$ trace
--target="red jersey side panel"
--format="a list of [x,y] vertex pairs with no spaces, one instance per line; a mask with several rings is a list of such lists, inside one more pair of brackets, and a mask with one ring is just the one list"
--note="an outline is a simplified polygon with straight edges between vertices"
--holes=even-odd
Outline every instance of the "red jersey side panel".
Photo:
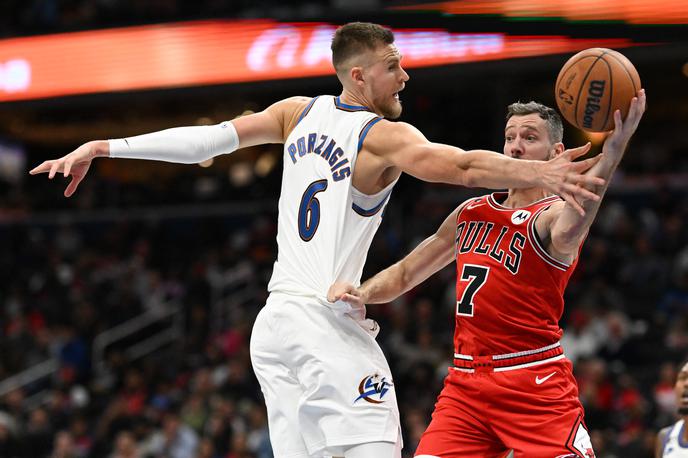
[[457,271],[456,294],[456,326],[454,340],[456,354],[466,355],[491,355],[511,353],[544,347],[557,342],[563,333],[558,323],[563,312],[563,293],[577,262],[569,266],[551,257],[541,245],[535,231],[534,223],[539,214],[561,198],[554,196],[540,200],[522,208],[508,208],[500,205],[507,193],[494,193],[470,201],[458,215],[455,245]]

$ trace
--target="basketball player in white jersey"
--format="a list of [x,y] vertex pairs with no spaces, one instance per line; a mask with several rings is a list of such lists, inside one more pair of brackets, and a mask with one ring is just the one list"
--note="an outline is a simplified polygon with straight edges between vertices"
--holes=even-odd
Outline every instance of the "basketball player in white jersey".
[[47,173],[51,179],[58,173],[73,177],[65,191],[67,198],[74,193],[95,157],[148,159],[182,163],[196,163],[240,148],[267,143],[284,143],[284,167],[278,219],[278,256],[269,286],[270,296],[255,322],[251,340],[252,363],[266,400],[272,447],[277,458],[343,456],[347,458],[400,457],[401,437],[393,380],[386,360],[375,340],[376,331],[361,317],[356,322],[345,305],[327,302],[328,285],[345,280],[358,285],[367,253],[393,187],[403,171],[425,181],[493,188],[542,187],[561,196],[582,212],[575,197],[598,199],[581,185],[598,185],[604,182],[581,175],[598,160],[571,161],[587,152],[589,145],[571,150],[550,162],[513,160],[491,151],[466,152],[451,146],[432,143],[410,124],[390,121],[401,114],[399,95],[408,79],[391,31],[373,24],[353,23],[339,28],[332,41],[333,63],[343,87],[341,96],[295,97],[280,101],[261,112],[213,126],[182,127],[124,139],[88,142],[61,159],[46,161],[30,173]]
[[688,429],[686,424],[688,423],[688,361],[685,361],[680,368],[674,388],[678,406],[678,414],[681,418],[674,424],[664,428],[658,433],[655,451],[655,458],[688,458]]

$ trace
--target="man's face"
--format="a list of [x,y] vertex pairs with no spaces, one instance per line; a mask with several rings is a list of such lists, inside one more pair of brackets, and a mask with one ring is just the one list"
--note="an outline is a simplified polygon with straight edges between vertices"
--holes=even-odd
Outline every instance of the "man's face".
[[405,83],[410,78],[401,66],[401,55],[394,44],[378,46],[374,51],[369,51],[366,57],[367,64],[363,67],[364,89],[364,94],[367,100],[372,101],[373,106],[369,108],[389,119],[397,119],[402,112],[402,108],[398,93],[404,89]]
[[680,368],[674,388],[677,401],[678,411],[679,415],[688,415],[688,362]]
[[537,160],[544,161],[548,160],[555,156],[557,149],[557,144],[552,143],[549,136],[546,123],[537,113],[525,115],[514,115],[507,122],[505,131],[504,154],[509,157],[519,159]]

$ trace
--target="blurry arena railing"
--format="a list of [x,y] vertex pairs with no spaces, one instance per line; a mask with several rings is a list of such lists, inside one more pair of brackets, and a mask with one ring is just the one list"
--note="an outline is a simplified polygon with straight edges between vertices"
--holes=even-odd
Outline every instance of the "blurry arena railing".
[[182,336],[184,327],[184,316],[181,305],[171,305],[169,309],[164,311],[148,311],[123,323],[101,333],[94,338],[92,352],[92,367],[97,377],[102,377],[106,375],[107,369],[106,353],[109,348],[121,344],[119,349],[123,352],[128,361],[133,361],[147,355],[160,348],[177,340]]
[[17,389],[34,383],[44,378],[52,376],[59,368],[59,361],[55,358],[50,358],[8,378],[0,381],[0,397],[1,397]]
[[[148,311],[121,324],[99,334],[93,339],[92,366],[98,379],[107,375],[107,366],[106,355],[109,348],[117,345],[128,361],[134,361],[178,340],[184,333],[184,317],[183,308],[178,304],[169,304],[169,309],[162,311]],[[0,381],[0,397],[5,395],[15,390],[36,385],[42,380],[51,378],[60,368],[60,361],[56,358],[50,358],[12,376]],[[39,388],[36,393],[30,393],[27,404],[36,406],[42,404],[48,390]]]

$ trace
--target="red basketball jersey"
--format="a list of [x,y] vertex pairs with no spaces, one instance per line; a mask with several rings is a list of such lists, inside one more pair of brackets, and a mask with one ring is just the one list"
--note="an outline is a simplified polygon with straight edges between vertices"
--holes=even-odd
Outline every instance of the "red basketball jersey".
[[508,208],[499,204],[507,198],[507,192],[495,193],[471,200],[457,216],[457,229],[455,241],[457,271],[456,294],[456,325],[454,339],[455,353],[465,355],[498,355],[540,348],[557,343],[563,333],[558,323],[563,312],[563,293],[576,264],[567,265],[548,254],[536,234],[534,222],[541,212],[560,199],[556,196],[547,197],[522,208]]

